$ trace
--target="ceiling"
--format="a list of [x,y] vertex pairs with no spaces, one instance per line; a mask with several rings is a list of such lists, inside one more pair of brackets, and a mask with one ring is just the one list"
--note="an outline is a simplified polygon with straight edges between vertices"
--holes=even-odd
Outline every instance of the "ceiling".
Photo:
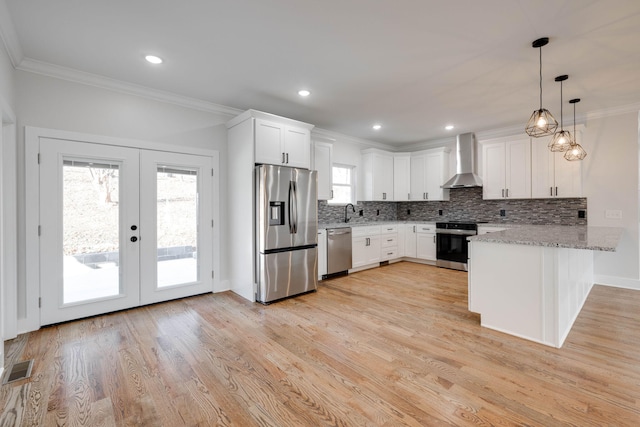
[[[572,125],[573,110],[567,100],[579,96],[578,113],[626,109],[640,105],[640,1],[634,0],[275,0],[108,0],[5,0],[21,55],[20,61],[51,64],[242,110],[252,108],[311,123],[320,128],[384,144],[399,145],[435,140],[461,133],[524,125],[539,102],[539,51],[531,47],[532,40],[547,36],[551,42],[542,49],[544,105],[560,120],[560,85],[553,80],[558,74],[570,75],[564,86],[564,125]],[[142,58],[151,52],[166,61],[158,67],[146,63]],[[305,99],[296,92],[304,87],[313,93]],[[448,123],[457,126],[451,132],[443,129]],[[372,129],[373,123],[383,124],[379,132]],[[6,27],[2,36],[8,40]]]

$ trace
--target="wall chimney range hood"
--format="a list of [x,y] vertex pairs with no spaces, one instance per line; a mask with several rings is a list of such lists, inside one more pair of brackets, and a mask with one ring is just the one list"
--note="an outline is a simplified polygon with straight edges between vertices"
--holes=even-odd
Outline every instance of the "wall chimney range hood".
[[441,187],[445,189],[472,187],[482,187],[482,179],[476,174],[477,164],[477,158],[476,154],[477,144],[476,138],[474,133],[457,134],[456,147],[456,174]]

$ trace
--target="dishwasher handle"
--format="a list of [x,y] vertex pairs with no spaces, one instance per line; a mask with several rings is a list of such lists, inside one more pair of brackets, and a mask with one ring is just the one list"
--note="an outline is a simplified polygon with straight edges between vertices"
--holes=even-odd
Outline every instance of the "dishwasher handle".
[[341,228],[339,229],[328,229],[327,231],[327,235],[330,236],[342,235],[351,234],[351,229],[349,228]]

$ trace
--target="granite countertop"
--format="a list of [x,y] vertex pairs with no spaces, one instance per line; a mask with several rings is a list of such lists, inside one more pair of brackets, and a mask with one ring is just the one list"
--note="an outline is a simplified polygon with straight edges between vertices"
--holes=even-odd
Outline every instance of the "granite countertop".
[[380,221],[358,222],[352,222],[346,223],[342,222],[334,223],[318,223],[318,229],[341,228],[353,227],[376,226],[392,225],[405,224],[421,224],[430,223],[435,224],[436,221],[418,221]]
[[471,241],[538,246],[582,249],[614,252],[619,242],[623,229],[615,227],[573,226],[547,225],[519,225],[513,228],[481,235],[467,237]]

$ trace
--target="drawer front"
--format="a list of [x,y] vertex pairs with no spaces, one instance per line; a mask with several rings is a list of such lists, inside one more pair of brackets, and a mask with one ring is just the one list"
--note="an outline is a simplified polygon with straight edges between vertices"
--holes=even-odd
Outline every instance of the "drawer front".
[[383,225],[385,226],[380,226],[381,231],[379,232],[382,234],[390,234],[397,233],[398,229],[398,226],[396,225]]
[[381,247],[384,248],[397,247],[398,242],[396,241],[398,240],[397,235],[381,235]]
[[387,261],[393,259],[398,258],[398,252],[397,247],[391,247],[389,248],[382,248],[381,251],[381,261]]
[[436,232],[436,228],[435,224],[417,224],[416,229],[418,233],[434,233]]
[[380,226],[359,226],[355,227],[352,227],[352,237],[368,236],[372,236],[379,235],[380,233]]

